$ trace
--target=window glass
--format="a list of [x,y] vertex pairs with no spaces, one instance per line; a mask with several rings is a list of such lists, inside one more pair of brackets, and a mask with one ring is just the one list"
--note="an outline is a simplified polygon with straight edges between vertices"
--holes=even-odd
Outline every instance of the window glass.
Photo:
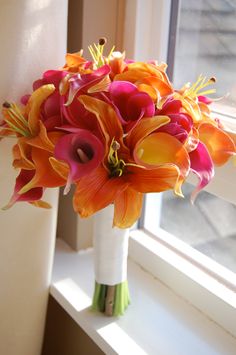
[[236,0],[182,0],[180,3],[180,8],[178,26],[173,80],[176,87],[180,87],[188,81],[195,82],[199,74],[210,77],[214,76],[217,80],[216,87],[217,91],[215,97],[223,97],[223,99],[215,103],[216,108],[227,114],[236,115],[236,20]]
[[190,201],[190,197],[194,187],[186,182],[183,187],[183,191],[185,198],[178,198],[170,191],[163,193],[161,197],[161,210],[160,227],[172,234],[204,254],[210,257],[232,271],[236,272],[236,206],[221,199],[205,191],[200,192],[192,206]]
[[[177,33],[173,77],[175,87],[180,88],[187,82],[195,82],[200,74],[209,77],[215,76],[217,80],[215,98],[224,97],[215,103],[215,109],[231,116],[236,115],[236,0],[181,0],[177,25]],[[229,269],[236,272],[236,207],[213,195],[203,191],[199,194],[193,206],[189,200],[194,187],[186,183],[183,188],[185,199],[177,198],[170,192],[163,193],[160,198],[161,203],[160,226],[162,228]]]

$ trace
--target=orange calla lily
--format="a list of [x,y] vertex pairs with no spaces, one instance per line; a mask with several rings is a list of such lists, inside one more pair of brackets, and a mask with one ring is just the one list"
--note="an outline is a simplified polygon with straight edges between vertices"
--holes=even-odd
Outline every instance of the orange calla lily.
[[128,81],[137,85],[138,89],[141,91],[148,93],[155,103],[159,98],[159,96],[165,96],[173,93],[173,89],[171,84],[165,72],[165,69],[161,63],[161,65],[157,65],[149,63],[144,63],[138,62],[136,63],[132,63],[127,65],[127,67],[125,71],[115,76],[114,80]]
[[152,167],[164,164],[175,164],[180,170],[180,175],[176,183],[175,189],[175,193],[182,196],[181,187],[182,183],[186,178],[189,172],[190,166],[190,161],[188,153],[184,146],[174,137],[166,133],[158,132],[149,135],[136,145],[134,153],[135,161],[139,164],[143,164],[147,167],[152,168]]
[[222,130],[208,123],[204,123],[199,126],[199,138],[206,146],[211,157],[213,161],[216,165],[220,166],[226,163],[231,156],[236,154],[236,147],[234,142],[231,137]]

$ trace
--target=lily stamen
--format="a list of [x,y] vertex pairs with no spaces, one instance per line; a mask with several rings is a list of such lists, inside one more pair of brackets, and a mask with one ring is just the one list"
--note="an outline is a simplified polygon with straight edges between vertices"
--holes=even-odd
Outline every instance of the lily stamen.
[[112,176],[120,177],[123,175],[125,167],[131,166],[143,168],[143,166],[135,164],[136,163],[126,163],[123,159],[119,159],[118,155],[118,151],[120,148],[120,143],[118,142],[113,138],[110,146],[110,150],[108,156],[108,161],[110,169],[111,175]]
[[28,122],[22,114],[20,110],[15,103],[4,102],[2,106],[4,106],[3,107],[7,113],[7,119],[5,116],[4,120],[10,128],[13,131],[23,136],[30,136],[30,132],[28,124]]
[[213,93],[217,92],[216,91],[215,89],[211,89],[203,91],[200,91],[210,85],[214,84],[216,82],[216,78],[215,77],[211,77],[211,78],[207,80],[207,78],[201,75],[200,75],[195,83],[194,83],[186,90],[185,91],[183,96],[186,97],[191,97],[195,98],[196,96],[205,95]]

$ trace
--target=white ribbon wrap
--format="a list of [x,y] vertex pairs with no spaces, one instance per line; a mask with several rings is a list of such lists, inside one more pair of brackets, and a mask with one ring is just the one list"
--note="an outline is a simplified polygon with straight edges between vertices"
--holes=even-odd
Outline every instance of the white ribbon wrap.
[[111,205],[96,213],[94,217],[94,229],[93,233],[94,253],[94,257],[95,279],[99,284],[103,284],[111,286],[126,281],[127,277],[127,268],[128,246],[129,229],[120,229],[116,227],[112,227],[113,222],[114,206]]

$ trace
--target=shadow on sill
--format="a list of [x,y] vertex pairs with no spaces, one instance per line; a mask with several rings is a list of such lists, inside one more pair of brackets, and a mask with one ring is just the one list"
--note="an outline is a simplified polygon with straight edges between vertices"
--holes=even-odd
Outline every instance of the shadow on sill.
[[102,351],[91,339],[53,298],[52,296],[49,296],[47,315],[45,330],[43,347],[41,355],[105,355]]

